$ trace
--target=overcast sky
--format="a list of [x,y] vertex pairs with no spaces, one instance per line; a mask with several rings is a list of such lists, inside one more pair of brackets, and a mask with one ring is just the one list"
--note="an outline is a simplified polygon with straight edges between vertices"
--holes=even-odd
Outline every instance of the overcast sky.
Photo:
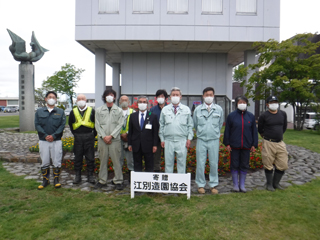
[[[14,60],[8,48],[11,44],[11,39],[6,29],[8,28],[26,41],[26,51],[31,52],[30,42],[32,31],[34,31],[39,43],[45,48],[50,51],[45,53],[42,59],[35,63],[35,88],[40,87],[43,80],[60,70],[63,65],[70,63],[79,68],[85,69],[76,92],[94,92],[94,55],[75,41],[75,0],[0,0],[0,97],[18,97],[18,68],[19,62]],[[311,32],[311,33],[320,32],[320,25],[318,19],[320,4],[320,0],[281,0],[280,41],[284,40],[293,36],[298,33]],[[112,73],[111,68],[107,66],[107,84],[111,84]]]

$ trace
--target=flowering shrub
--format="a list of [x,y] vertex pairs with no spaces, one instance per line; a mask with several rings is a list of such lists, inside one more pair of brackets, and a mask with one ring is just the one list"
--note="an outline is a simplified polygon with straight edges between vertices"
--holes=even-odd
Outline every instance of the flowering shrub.
[[[224,175],[228,172],[230,172],[230,154],[222,143],[222,136],[220,139],[219,153],[219,157],[218,170],[219,175]],[[261,155],[262,144],[261,141],[255,151],[250,153],[250,158],[249,163],[250,169],[259,169],[263,167]],[[196,147],[188,148],[186,163],[186,171],[195,174],[197,161],[196,158]],[[73,150],[73,137],[71,137],[62,139],[63,145],[63,150],[69,152]],[[74,169],[74,161],[68,160],[64,163],[62,163],[62,167],[72,170]],[[161,158],[160,169],[161,167],[161,172],[165,172],[165,163],[163,154],[162,152]],[[100,162],[99,158],[95,158],[95,172],[99,173],[100,166]],[[207,158],[205,166],[205,174],[208,175],[210,171],[209,159]],[[108,164],[108,172],[114,172],[112,161],[109,157]],[[30,147],[29,150],[32,152],[38,152],[39,148],[38,144]],[[125,158],[123,166],[123,173],[128,172],[127,163]],[[85,171],[87,167],[85,160],[84,159],[82,172]],[[175,158],[174,171],[178,171],[177,170],[176,156]],[[97,149],[97,142],[95,142],[95,149]]]

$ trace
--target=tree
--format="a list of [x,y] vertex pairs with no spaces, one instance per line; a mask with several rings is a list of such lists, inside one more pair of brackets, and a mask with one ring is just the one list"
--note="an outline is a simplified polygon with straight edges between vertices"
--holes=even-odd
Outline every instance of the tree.
[[233,80],[237,82],[241,82],[243,81],[246,74],[245,73],[243,70],[245,68],[244,64],[241,64],[237,66],[234,69]]
[[[311,41],[313,34],[299,34],[291,38],[280,43],[274,40],[270,40],[266,42],[258,42],[254,44],[256,48],[259,58],[257,64],[252,64],[245,68],[239,70],[241,75],[247,75],[250,69],[255,71],[247,82],[243,81],[242,86],[245,85],[247,89],[246,96],[255,100],[265,99],[271,92],[278,97],[280,102],[286,102],[292,105],[294,113],[294,130],[303,130],[304,117],[307,108],[312,102],[317,100],[315,92],[319,88],[320,82],[320,54],[315,54],[320,45],[320,41],[315,43]],[[271,84],[266,83],[271,82]]]
[[38,88],[35,89],[35,103],[42,107],[46,106],[45,98],[46,92],[49,90],[45,89],[42,85],[42,87]]
[[68,64],[64,65],[66,66],[62,66],[60,71],[56,72],[55,72],[53,76],[49,77],[43,82],[43,86],[46,88],[51,89],[59,93],[66,94],[70,99],[72,107],[73,105],[73,97],[77,97],[75,93],[74,88],[77,87],[77,83],[80,79],[81,75],[82,72],[86,70],[82,69],[77,69],[74,65]]

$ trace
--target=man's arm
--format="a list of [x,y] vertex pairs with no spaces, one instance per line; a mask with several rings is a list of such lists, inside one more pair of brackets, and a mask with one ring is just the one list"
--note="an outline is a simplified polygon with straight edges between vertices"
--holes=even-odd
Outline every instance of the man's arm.
[[223,142],[224,145],[226,146],[230,145],[229,137],[230,137],[231,124],[230,121],[231,121],[230,119],[231,117],[229,113],[229,116],[227,118],[225,128]]
[[285,133],[287,128],[287,116],[286,112],[282,111],[282,112],[284,115],[284,120],[283,129],[283,133]]
[[159,135],[161,142],[164,142],[164,133],[165,117],[163,111],[163,109],[160,115],[160,118],[159,125],[160,123],[159,128]]
[[65,127],[66,123],[66,118],[64,112],[65,111],[62,111],[62,115],[61,119],[60,124],[57,130],[52,134],[51,135],[55,141],[56,138],[56,135],[58,135],[62,133]]
[[194,135],[193,130],[193,125],[194,127],[192,116],[191,118],[191,113],[189,109],[189,112],[187,121],[188,131],[188,135],[187,139],[190,140],[192,140]]
[[[95,123],[95,111],[96,110],[92,109],[91,115],[90,119],[91,117],[91,122]],[[95,128],[95,126],[93,130],[94,130],[94,136],[97,136],[97,132]]]
[[220,132],[223,125],[224,119],[224,113],[222,107],[221,109],[221,115],[219,123],[220,130]]
[[74,133],[72,124],[75,122],[75,117],[73,111],[74,110],[72,110],[69,115],[68,123],[70,130],[72,133],[73,135]]
[[193,113],[193,122],[195,130],[197,131],[197,125],[198,127],[197,118],[197,108],[196,108]]
[[132,145],[131,136],[132,138],[133,128],[132,117],[133,119],[132,115],[129,120],[129,124],[128,139],[128,146],[131,146]]
[[45,139],[48,135],[45,131],[41,126],[39,121],[38,110],[37,111],[35,114],[35,127],[38,133],[44,134]]
[[102,127],[101,126],[99,119],[100,112],[98,111],[96,111],[95,114],[95,128],[98,134],[98,136],[102,138],[102,139],[106,137],[106,135]]
[[262,137],[263,137],[264,131],[264,116],[263,114],[261,115],[260,116],[258,120],[258,131],[261,136]]
[[252,135],[253,142],[252,147],[253,145],[256,149],[258,146],[258,134],[256,124],[255,117],[253,114],[252,119],[252,131],[253,137]]

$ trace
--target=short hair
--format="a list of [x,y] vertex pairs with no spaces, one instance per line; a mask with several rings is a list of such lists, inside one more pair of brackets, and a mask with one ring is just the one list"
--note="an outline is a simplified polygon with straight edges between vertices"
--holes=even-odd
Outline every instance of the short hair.
[[211,91],[213,91],[213,94],[215,94],[214,88],[210,87],[206,87],[203,91],[203,96],[206,92]]
[[156,96],[157,97],[163,94],[166,100],[167,97],[168,99],[168,94],[166,90],[164,89],[159,89],[158,91],[157,89]]
[[245,96],[242,95],[238,96],[235,98],[235,103],[237,107],[239,101],[242,100],[246,102],[246,104],[248,104],[248,100]]
[[137,101],[138,103],[141,98],[145,98],[147,101],[148,104],[148,97],[141,95],[139,97],[138,95],[138,100]]
[[114,101],[112,102],[115,102],[116,98],[116,92],[112,89],[106,89],[103,94],[102,97],[103,102],[106,103],[106,96],[108,96],[111,92],[114,96]]
[[126,95],[122,95],[119,99],[119,103],[123,100],[120,100],[124,97],[127,97],[130,104],[130,98]]
[[182,91],[180,90],[181,89],[177,87],[173,87],[171,90],[170,95],[171,95],[173,91],[179,91],[180,93],[180,95],[182,95]]
[[53,91],[48,91],[45,96],[47,98],[49,94],[54,94],[57,99],[57,93]]

